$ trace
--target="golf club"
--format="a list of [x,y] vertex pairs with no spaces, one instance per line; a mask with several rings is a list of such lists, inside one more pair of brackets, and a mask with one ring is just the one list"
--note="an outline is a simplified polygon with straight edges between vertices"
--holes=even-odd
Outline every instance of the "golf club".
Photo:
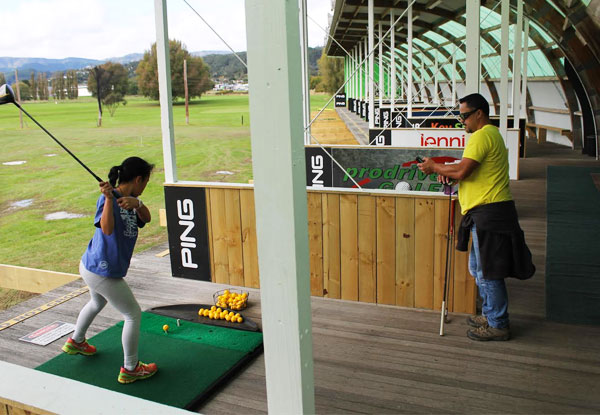
[[94,177],[98,182],[104,181],[98,176],[90,169],[80,160],[67,148],[57,139],[45,128],[38,122],[26,111],[22,107],[15,99],[13,89],[7,84],[3,84],[5,85],[0,86],[0,105],[11,103],[18,107],[22,111],[36,124],[45,132],[71,156]]

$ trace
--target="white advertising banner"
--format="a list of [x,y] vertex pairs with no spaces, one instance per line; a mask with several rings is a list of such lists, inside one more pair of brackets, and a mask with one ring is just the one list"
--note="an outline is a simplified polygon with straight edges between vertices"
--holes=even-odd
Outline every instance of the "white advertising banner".
[[[429,128],[427,129],[415,128],[405,129],[387,129],[376,132],[371,129],[371,145],[392,147],[434,149],[434,148],[451,149],[460,149],[464,148],[470,135],[466,133],[464,129],[450,128]],[[519,129],[508,129],[507,135],[504,139],[509,152],[509,176],[511,180],[518,180],[519,144]]]

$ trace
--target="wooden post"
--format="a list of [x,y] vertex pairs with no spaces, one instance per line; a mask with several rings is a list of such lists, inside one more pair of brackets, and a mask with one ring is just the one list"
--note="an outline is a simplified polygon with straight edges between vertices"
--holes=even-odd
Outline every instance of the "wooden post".
[[[21,105],[20,90],[18,76],[18,72],[16,68],[15,69],[15,79],[17,104]],[[23,128],[23,122],[22,113],[21,109],[19,109],[20,127],[22,130]]]
[[248,52],[248,70],[251,125],[251,140],[255,193],[255,206],[263,332],[264,338],[267,399],[269,413],[315,414],[310,291],[310,268],[308,238],[308,221],[304,147],[303,143],[302,80],[298,2],[275,0],[246,0],[246,25]]
[[166,0],[154,0],[157,44],[158,79],[159,77],[159,93],[161,113],[161,121],[165,182],[169,183],[173,183],[177,182],[176,158],[172,107],[171,78],[167,12]]
[[183,68],[184,74],[183,72],[184,79],[184,83],[185,103],[185,108],[186,124],[189,125],[189,117],[188,96],[188,92],[187,71],[187,61],[185,58],[183,64]]

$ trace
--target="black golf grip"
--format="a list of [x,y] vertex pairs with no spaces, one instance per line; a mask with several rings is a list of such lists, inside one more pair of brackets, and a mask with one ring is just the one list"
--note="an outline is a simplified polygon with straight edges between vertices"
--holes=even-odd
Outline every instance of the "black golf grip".
[[424,159],[420,156],[416,156],[415,160],[419,163],[423,163],[424,161]]

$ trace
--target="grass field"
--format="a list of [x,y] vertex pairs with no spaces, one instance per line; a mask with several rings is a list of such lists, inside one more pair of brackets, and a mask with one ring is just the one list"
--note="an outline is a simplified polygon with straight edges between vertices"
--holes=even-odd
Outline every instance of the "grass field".
[[[0,263],[58,271],[76,273],[79,260],[93,233],[93,218],[95,202],[99,194],[96,181],[47,135],[24,115],[25,128],[20,129],[18,109],[12,105],[0,106],[0,163],[24,160],[24,165],[0,165]],[[96,127],[97,105],[93,98],[82,98],[75,101],[27,103],[23,107],[98,175],[105,178],[111,166],[118,164],[126,157],[136,155],[156,164],[155,173],[141,198],[150,208],[154,220],[141,231],[137,246],[137,252],[167,240],[166,229],[158,226],[158,209],[164,207],[163,182],[163,162],[159,103],[138,97],[128,97],[128,105],[118,108],[113,118],[105,110],[102,127]],[[186,126],[184,107],[181,103],[174,106],[176,153],[179,180],[220,181],[246,183],[252,176],[248,99],[248,95],[208,95],[190,104],[190,124]],[[85,215],[83,218],[46,221],[44,215],[61,211]],[[330,97],[323,95],[316,95],[311,98],[311,110],[319,110]],[[33,198],[32,204],[27,207],[14,207],[12,203]],[[230,171],[233,175],[217,174],[217,171]]]

